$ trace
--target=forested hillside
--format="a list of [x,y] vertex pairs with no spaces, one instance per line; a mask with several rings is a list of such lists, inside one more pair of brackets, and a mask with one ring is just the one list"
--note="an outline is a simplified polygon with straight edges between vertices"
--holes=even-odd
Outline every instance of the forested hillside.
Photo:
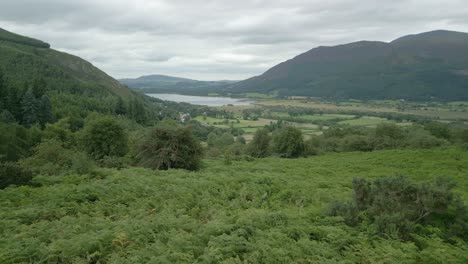
[[280,64],[272,68],[263,74],[232,85],[226,91],[232,93],[245,93],[249,92],[270,93],[277,91],[279,95],[288,96],[307,96],[340,99],[395,99],[418,100],[468,100],[468,34],[464,33],[448,31],[433,31],[416,35],[405,36],[389,43],[372,41],[363,41],[331,47],[318,47]]

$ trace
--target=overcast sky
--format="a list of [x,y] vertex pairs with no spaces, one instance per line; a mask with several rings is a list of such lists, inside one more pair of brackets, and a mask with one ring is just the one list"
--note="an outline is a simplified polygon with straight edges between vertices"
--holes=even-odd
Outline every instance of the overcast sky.
[[163,74],[205,80],[242,79],[261,74],[270,67],[317,46],[341,44],[361,40],[373,40],[390,41],[403,35],[439,29],[446,29],[468,32],[468,7],[467,0],[307,0],[0,0],[0,27],[21,34],[41,39],[51,44],[53,48],[80,56],[116,78],[133,77],[150,74]]

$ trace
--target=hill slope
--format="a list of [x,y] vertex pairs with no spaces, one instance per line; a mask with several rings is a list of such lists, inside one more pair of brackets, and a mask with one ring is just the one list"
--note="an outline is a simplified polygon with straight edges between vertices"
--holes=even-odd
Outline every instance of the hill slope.
[[[85,118],[89,112],[97,112],[107,114],[123,114],[139,122],[143,122],[159,112],[150,101],[159,101],[145,96],[129,89],[90,63],[76,56],[50,49],[50,45],[42,41],[22,36],[0,29],[0,112],[4,120],[6,116],[22,124],[26,124],[24,112],[26,92],[32,90],[34,97],[28,99],[31,103],[31,112],[35,117],[39,100],[50,101],[54,121],[65,117]],[[45,94],[48,99],[41,99]]]
[[443,30],[402,37],[390,43],[370,41],[364,41],[331,47],[321,47],[315,48],[292,59],[279,64],[263,74],[235,84],[230,86],[228,91],[233,93],[254,92],[268,93],[274,91],[278,91],[280,95],[292,95],[313,96],[331,98],[378,99],[394,99],[427,100],[431,99],[446,100],[468,100],[468,34]]
[[439,229],[435,228],[425,236],[416,236],[420,244],[375,236],[374,228],[350,228],[340,218],[323,216],[331,201],[342,201],[350,198],[353,177],[373,178],[385,175],[403,174],[416,181],[427,181],[442,175],[449,175],[459,184],[457,189],[466,204],[468,197],[468,183],[466,179],[468,153],[461,150],[449,149],[430,150],[398,150],[363,153],[333,153],[305,159],[258,159],[254,161],[237,161],[228,167],[220,161],[211,161],[202,171],[190,173],[182,170],[155,171],[139,168],[103,171],[105,178],[73,175],[60,177],[36,177],[37,187],[11,187],[0,191],[0,222],[4,228],[0,229],[0,263],[39,262],[70,263],[243,263],[287,263],[379,263],[384,255],[387,263],[467,263],[466,242],[445,242]]
[[130,96],[131,92],[114,79],[95,67],[90,63],[78,57],[51,49],[48,43],[22,36],[0,29],[0,69],[3,73],[6,80],[10,85],[17,86],[23,85],[25,81],[32,81],[42,77],[47,85],[47,89],[58,90],[68,90],[79,91],[85,93],[90,92],[94,93],[107,94],[109,93],[122,96]]
[[235,83],[237,81],[229,81],[225,80],[219,81],[201,81],[183,78],[169,76],[163,75],[151,75],[147,76],[143,76],[135,79],[124,79],[118,80],[122,83],[133,89],[139,89],[145,92],[181,93],[186,94],[207,94],[207,93],[219,91],[221,87]]

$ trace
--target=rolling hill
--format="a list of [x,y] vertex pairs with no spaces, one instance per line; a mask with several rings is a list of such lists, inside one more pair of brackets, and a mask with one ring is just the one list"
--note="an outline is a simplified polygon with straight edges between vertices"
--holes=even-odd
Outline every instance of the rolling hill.
[[211,92],[218,92],[222,87],[236,83],[238,81],[230,81],[226,80],[218,81],[202,81],[183,78],[161,75],[147,75],[149,76],[144,76],[134,79],[124,79],[118,80],[123,84],[127,85],[128,87],[150,93],[150,92],[159,93],[173,93],[194,94],[205,95]]
[[297,56],[270,69],[263,74],[229,86],[227,91],[236,94],[250,92],[271,93],[276,91],[283,96],[291,95],[321,97],[339,99],[397,99],[420,100],[468,100],[468,33],[439,30],[420,34],[404,36],[389,43],[373,41],[363,41],[330,47],[318,47]]

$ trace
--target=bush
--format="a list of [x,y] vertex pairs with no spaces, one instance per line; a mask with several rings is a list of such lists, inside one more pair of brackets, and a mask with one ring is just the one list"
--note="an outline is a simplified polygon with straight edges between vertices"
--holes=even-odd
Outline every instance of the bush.
[[128,151],[128,136],[124,129],[118,122],[111,118],[103,118],[94,120],[85,126],[83,133],[83,145],[86,150],[94,159],[99,160],[106,156],[112,156],[123,157]]
[[99,165],[106,168],[114,168],[119,169],[126,168],[128,167],[126,159],[122,157],[108,156],[106,156],[99,160]]
[[200,168],[202,155],[203,154],[202,147],[196,138],[194,137],[189,128],[154,128],[149,134],[140,144],[139,151],[137,157],[139,165],[155,169],[165,169],[178,168],[190,170],[197,170]]
[[[443,231],[444,238],[449,239],[456,236],[468,241],[468,211],[462,200],[453,193],[454,184],[449,180],[441,178],[432,183],[426,182],[416,184],[404,177],[381,177],[371,183],[364,179],[353,179],[353,200],[345,203],[333,203],[328,214],[336,216],[342,216],[348,225],[355,225],[361,222],[370,223],[378,235],[396,237],[405,240],[410,240],[412,233],[417,231],[418,226],[428,227],[426,231],[431,229],[430,227],[436,227]],[[359,216],[366,216],[366,218],[359,218]]]
[[49,140],[43,142],[36,146],[34,154],[26,159],[20,160],[20,163],[23,168],[27,168],[39,174],[48,175],[56,175],[69,173],[86,174],[91,172],[94,168],[94,164],[85,153],[75,150],[64,148],[61,142],[54,140]]
[[2,162],[0,165],[0,189],[5,188],[10,185],[24,185],[28,184],[31,180],[33,176],[31,171],[23,168],[17,164],[12,162]]
[[301,130],[293,127],[284,127],[277,132],[274,136],[273,140],[274,146],[275,151],[282,157],[287,158],[296,158],[304,155],[305,151],[305,145],[303,137]]
[[371,143],[368,136],[358,135],[348,135],[350,136],[345,136],[341,141],[341,147],[343,151],[371,151],[373,150],[372,141]]
[[258,129],[255,133],[252,141],[248,144],[247,149],[248,154],[253,157],[256,158],[263,158],[268,156],[269,152],[271,137],[270,137],[268,129],[262,128],[264,129]]

